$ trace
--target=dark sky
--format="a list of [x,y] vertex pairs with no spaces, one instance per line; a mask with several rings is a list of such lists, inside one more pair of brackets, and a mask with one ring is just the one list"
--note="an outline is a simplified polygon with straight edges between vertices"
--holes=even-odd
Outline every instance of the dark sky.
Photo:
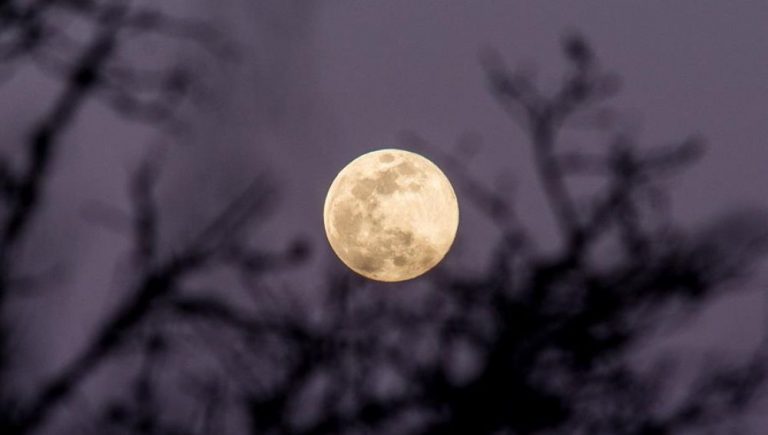
[[[481,133],[485,146],[472,167],[478,178],[491,184],[496,173],[510,170],[518,186],[518,210],[543,237],[552,232],[550,223],[543,219],[543,206],[521,132],[496,105],[486,91],[477,51],[490,45],[503,53],[510,65],[523,64],[537,68],[544,84],[557,81],[562,67],[558,43],[563,32],[577,30],[589,38],[605,66],[621,74],[625,86],[615,106],[628,111],[635,132],[643,144],[660,145],[694,134],[705,137],[709,150],[701,162],[671,181],[674,214],[679,221],[697,224],[729,208],[749,204],[768,206],[768,145],[768,29],[768,2],[655,1],[640,2],[498,1],[465,2],[451,1],[326,2],[318,11],[314,35],[309,48],[325,102],[332,109],[337,135],[329,150],[330,166],[322,169],[326,177],[352,157],[370,148],[397,145],[394,134],[403,129],[415,130],[435,145],[450,150],[464,131]],[[764,293],[768,285],[768,274],[764,272],[749,284],[750,291],[715,302],[687,331],[657,340],[655,346],[688,358],[691,364],[701,363],[713,348],[749,351],[759,338],[768,312]],[[461,239],[465,241],[481,237],[488,224],[464,209]]]
[[[325,180],[350,159],[370,148],[400,146],[395,135],[404,128],[418,132],[437,146],[450,151],[461,134],[471,130],[483,136],[485,146],[471,167],[479,179],[492,184],[495,173],[511,172],[518,187],[519,212],[545,237],[551,232],[548,221],[542,223],[543,207],[521,132],[497,106],[486,90],[477,52],[488,45],[501,51],[509,63],[536,66],[544,84],[558,80],[562,66],[558,44],[564,31],[577,30],[589,38],[605,66],[621,74],[625,86],[615,105],[628,111],[631,125],[643,145],[662,145],[694,134],[703,136],[709,145],[705,158],[687,172],[671,180],[674,215],[682,222],[697,224],[731,207],[749,204],[768,206],[765,188],[768,183],[768,108],[768,4],[761,2],[646,1],[642,2],[497,2],[421,1],[355,2],[326,2],[317,11],[313,34],[307,52],[312,59],[325,107],[329,107],[336,135],[327,147],[327,167],[318,168]],[[764,297],[758,290],[718,303],[707,312],[691,337],[686,334],[682,346],[726,345],[746,349],[753,345],[766,314]],[[481,238],[487,224],[463,207],[462,240]],[[766,289],[765,275],[751,284],[757,290]],[[322,195],[312,198],[319,210]]]
[[768,4],[761,2],[675,2],[655,1],[611,3],[599,2],[510,2],[394,1],[390,2],[329,2],[319,9],[310,48],[322,91],[338,126],[338,148],[345,158],[372,147],[393,145],[393,135],[402,128],[417,130],[438,144],[451,145],[462,132],[473,129],[486,137],[488,160],[498,161],[498,154],[506,155],[516,171],[529,169],[528,163],[518,151],[524,147],[518,132],[488,96],[477,60],[478,49],[488,45],[499,49],[511,64],[536,64],[544,79],[556,79],[561,71],[557,41],[564,31],[581,30],[594,44],[605,65],[621,74],[626,85],[617,106],[635,112],[642,139],[652,145],[694,133],[703,135],[711,145],[706,160],[679,181],[677,206],[680,216],[703,217],[733,203],[766,201],[762,185],[768,160],[766,106],[768,99],[768,40],[764,24],[768,18]]
[[[695,134],[705,138],[709,151],[697,165],[670,181],[674,217],[682,223],[696,225],[734,207],[746,205],[768,206],[768,147],[764,141],[768,134],[768,2],[645,1],[641,2],[501,2],[436,1],[325,2],[315,10],[304,54],[313,74],[306,79],[318,84],[313,97],[320,101],[323,122],[329,122],[328,136],[318,140],[310,136],[296,143],[293,156],[320,186],[300,186],[295,194],[307,208],[301,216],[314,231],[321,232],[319,213],[325,190],[338,169],[358,155],[373,148],[403,146],[396,134],[405,129],[420,133],[435,146],[450,152],[461,134],[470,131],[482,135],[484,148],[470,167],[479,179],[491,185],[499,173],[511,174],[516,183],[519,211],[544,239],[553,232],[537,187],[523,135],[488,95],[477,53],[484,47],[495,47],[511,64],[536,67],[544,85],[557,82],[562,70],[558,41],[565,31],[579,31],[589,38],[605,66],[622,75],[624,87],[614,106],[627,111],[630,127],[643,145],[662,145]],[[654,346],[684,356],[695,366],[708,358],[712,348],[736,351],[737,355],[755,346],[768,314],[765,296],[768,274],[762,272],[748,285],[749,291],[714,302],[688,330],[657,339]],[[464,206],[460,231],[465,263],[470,253],[482,254],[483,239],[489,236],[488,223]],[[318,159],[316,146],[320,146],[323,156]]]
[[[243,63],[210,70],[213,105],[188,110],[193,129],[184,147],[172,146],[162,195],[176,206],[169,211],[172,225],[190,228],[223,203],[252,175],[267,168],[279,181],[282,199],[275,218],[264,231],[266,244],[277,246],[298,233],[315,239],[318,269],[333,259],[323,237],[321,213],[325,191],[339,169],[357,155],[376,148],[405,146],[397,137],[403,129],[417,132],[443,151],[452,151],[459,136],[469,131],[482,135],[484,146],[470,168],[482,181],[492,185],[499,174],[511,174],[517,187],[519,212],[545,240],[552,231],[534,178],[523,134],[488,95],[477,53],[484,47],[496,47],[510,64],[536,67],[544,85],[556,82],[562,70],[558,41],[565,31],[580,31],[591,41],[603,64],[621,75],[625,85],[615,105],[628,111],[631,127],[644,144],[659,145],[697,133],[709,143],[705,159],[671,183],[676,218],[694,225],[736,205],[751,204],[767,206],[768,130],[768,2],[645,1],[641,2],[569,1],[453,1],[445,0],[329,1],[325,2],[229,0],[201,5],[200,11],[225,25],[251,46]],[[93,233],[92,224],[82,220],[82,207],[92,201],[121,202],[124,198],[124,182],[138,156],[159,141],[157,134],[128,125],[94,105],[71,135],[71,152],[61,165],[59,189],[73,190],[66,203],[55,205],[60,236],[77,239],[78,259],[68,277],[69,293],[61,293],[53,311],[36,315],[75,327],[61,331],[45,350],[49,361],[60,361],[95,323],[116,291],[115,265],[125,254],[125,239],[107,231]],[[690,331],[659,343],[672,349],[697,352],[711,345],[750,349],[766,315],[764,295],[754,290],[713,304]],[[475,252],[492,233],[480,216],[463,203],[460,239],[467,252]],[[5,92],[24,93],[27,101],[45,101],[39,96],[54,85],[29,75]],[[19,108],[2,105],[3,120],[12,112],[20,124],[38,113],[32,103]],[[755,290],[766,290],[765,272],[749,286]],[[110,135],[110,147],[101,146],[106,133]],[[199,213],[174,214],[191,207]],[[20,134],[10,126],[7,135]]]

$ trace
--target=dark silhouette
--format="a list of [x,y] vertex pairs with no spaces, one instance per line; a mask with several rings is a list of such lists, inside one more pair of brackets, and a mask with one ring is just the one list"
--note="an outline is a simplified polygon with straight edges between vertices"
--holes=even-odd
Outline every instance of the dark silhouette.
[[[0,382],[0,433],[17,434],[43,433],[90,378],[109,364],[118,374],[94,415],[67,416],[76,433],[199,434],[248,433],[336,434],[341,433],[457,433],[678,434],[734,420],[754,403],[764,389],[766,349],[764,344],[741,366],[716,365],[699,375],[679,401],[661,406],[673,368],[666,364],[645,372],[634,367],[630,356],[665,323],[670,309],[682,306],[688,314],[723,292],[736,291],[734,281],[747,275],[768,248],[768,226],[760,210],[733,210],[703,229],[678,228],[666,213],[663,178],[694,162],[703,151],[701,141],[693,137],[659,148],[640,147],[620,127],[620,116],[603,104],[620,89],[618,76],[603,69],[589,44],[576,34],[562,41],[568,68],[559,89],[542,92],[528,73],[507,68],[496,53],[488,52],[481,59],[494,97],[528,135],[538,176],[558,228],[557,249],[543,249],[515,212],[509,192],[489,189],[469,174],[459,157],[439,151],[415,134],[404,135],[406,146],[428,149],[456,178],[459,191],[498,228],[498,237],[488,243],[492,259],[482,274],[437,268],[423,287],[404,293],[378,291],[350,272],[330,272],[326,279],[304,282],[323,297],[310,301],[297,292],[275,291],[262,283],[265,275],[294,266],[309,256],[309,246],[300,240],[289,242],[284,252],[271,253],[247,244],[244,234],[272,209],[276,189],[265,177],[257,178],[207,226],[169,254],[159,250],[161,209],[154,194],[163,161],[152,153],[136,170],[128,186],[131,201],[132,277],[121,300],[79,353],[26,398]],[[194,92],[195,74],[186,67],[116,64],[121,40],[133,32],[153,32],[188,41],[218,56],[229,52],[220,35],[204,24],[180,19],[127,1],[41,0],[0,2],[0,59],[7,63],[29,61],[64,81],[62,92],[31,132],[18,157],[4,154],[0,160],[2,212],[0,238],[0,310],[5,311],[9,297],[26,290],[17,284],[16,253],[33,227],[61,148],[62,138],[86,102],[98,98],[122,116],[166,128],[182,128],[175,109]],[[564,150],[560,142],[566,129],[574,123],[604,131],[608,142],[587,151]],[[84,45],[70,41],[49,17],[62,11],[84,17],[95,30]],[[0,381],[12,356],[6,344],[13,329],[1,323]],[[594,188],[578,190],[572,181],[578,177],[594,177]],[[214,278],[223,269],[237,284]],[[226,296],[221,287],[234,287],[236,296]]]
[[[66,130],[88,100],[100,99],[124,117],[154,124],[161,128],[176,127],[175,110],[182,98],[194,92],[191,70],[182,66],[125,65],[118,62],[119,44],[125,32],[152,33],[188,40],[217,56],[227,56],[229,47],[214,30],[202,23],[174,18],[157,9],[133,6],[130,1],[91,2],[70,1],[3,2],[0,11],[3,61],[10,62],[27,58],[44,71],[64,81],[63,89],[50,110],[32,131],[20,162],[16,163],[7,155],[2,159],[3,213],[0,258],[0,302],[6,301],[11,291],[24,291],[13,287],[15,251],[24,239],[45,196],[45,188]],[[238,247],[236,241],[243,227],[267,209],[273,192],[265,179],[258,178],[187,245],[165,259],[156,252],[158,213],[152,193],[158,170],[154,161],[148,161],[138,169],[130,188],[134,209],[133,219],[137,280],[124,299],[80,354],[29,399],[19,402],[7,398],[3,411],[3,433],[31,433],[47,422],[53,412],[65,402],[90,374],[127,344],[157,308],[173,295],[183,278],[205,270],[212,263],[241,262],[250,261],[249,268],[274,267],[301,257],[303,252],[294,250],[285,255],[263,256]],[[92,23],[93,32],[85,43],[78,44],[51,19],[62,13],[73,14]]]

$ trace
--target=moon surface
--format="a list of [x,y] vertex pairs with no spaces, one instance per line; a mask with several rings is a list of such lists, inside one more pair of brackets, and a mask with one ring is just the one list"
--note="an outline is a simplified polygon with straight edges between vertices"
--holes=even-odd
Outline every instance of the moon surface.
[[381,149],[358,157],[341,170],[329,188],[324,207],[324,224],[327,237],[333,250],[343,263],[355,272],[374,280],[391,282],[408,280],[423,274],[438,264],[449,250],[455,238],[459,220],[459,210],[455,193],[448,179],[436,165],[419,154],[397,149]]

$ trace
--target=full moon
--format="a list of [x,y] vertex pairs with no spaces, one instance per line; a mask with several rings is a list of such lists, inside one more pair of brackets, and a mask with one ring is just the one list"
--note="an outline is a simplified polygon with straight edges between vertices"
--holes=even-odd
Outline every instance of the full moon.
[[438,264],[450,249],[456,234],[459,218],[459,211],[456,196],[448,179],[434,163],[419,154],[397,149],[381,149],[358,157],[341,170],[329,188],[324,207],[324,224],[327,237],[333,250],[343,263],[355,272],[374,280],[392,282],[408,280],[420,276]]

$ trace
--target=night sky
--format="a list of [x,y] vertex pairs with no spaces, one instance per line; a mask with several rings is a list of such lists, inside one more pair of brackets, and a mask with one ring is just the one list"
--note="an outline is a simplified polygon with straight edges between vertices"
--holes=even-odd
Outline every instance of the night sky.
[[[706,141],[706,153],[700,161],[666,181],[675,222],[695,229],[733,207],[768,207],[768,148],[764,140],[768,135],[768,2],[643,1],[629,2],[388,0],[307,2],[227,0],[172,7],[175,12],[208,18],[243,44],[238,58],[223,62],[182,44],[156,47],[148,40],[138,59],[172,58],[192,62],[204,78],[200,103],[185,103],[180,112],[187,127],[177,136],[126,121],[97,103],[88,103],[69,131],[48,192],[51,200],[41,211],[37,229],[24,252],[24,262],[49,274],[59,289],[40,295],[49,303],[23,299],[13,311],[20,325],[19,353],[29,359],[16,383],[27,389],[72,357],[119,298],[122,283],[132,280],[126,264],[127,236],[94,223],[103,205],[126,208],[126,179],[148,152],[158,152],[164,162],[158,193],[164,214],[161,250],[170,252],[200,224],[207,221],[257,174],[265,173],[277,187],[277,202],[269,219],[249,236],[268,249],[283,250],[296,238],[309,238],[313,250],[308,265],[270,278],[270,284],[300,287],[310,299],[324,272],[340,268],[324,237],[321,208],[329,185],[340,169],[358,155],[377,148],[415,149],[407,134],[415,134],[430,144],[421,151],[442,166],[441,153],[457,155],[462,140],[476,140],[480,146],[466,168],[483,185],[514,186],[510,193],[520,217],[551,250],[556,246],[554,222],[546,209],[523,131],[501,110],[489,91],[480,58],[486,50],[497,49],[509,66],[535,70],[542,88],[554,87],[562,75],[561,37],[577,31],[592,45],[602,67],[621,76],[622,90],[611,104],[622,112],[623,131],[636,137],[641,146],[663,145],[693,135]],[[635,353],[638,367],[667,352],[680,356],[685,367],[696,367],[713,353],[739,361],[760,341],[766,324],[768,276],[763,265],[750,280],[736,284],[747,290],[712,300],[684,329],[659,333]],[[60,84],[28,67],[0,88],[3,149],[15,149],[30,123],[47,109]],[[481,270],[488,260],[488,244],[498,233],[458,188],[461,218],[456,246],[441,267]],[[570,140],[575,147],[589,143],[594,137],[576,132]],[[449,178],[457,176],[450,167],[443,167]],[[750,427],[762,427],[757,417]]]

